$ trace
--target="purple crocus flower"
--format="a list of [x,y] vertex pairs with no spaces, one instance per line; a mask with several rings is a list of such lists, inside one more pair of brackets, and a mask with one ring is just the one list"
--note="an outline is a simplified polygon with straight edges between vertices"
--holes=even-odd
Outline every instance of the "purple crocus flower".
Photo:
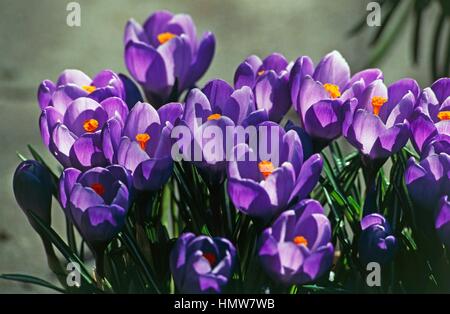
[[[278,125],[272,122],[265,122],[258,125],[260,131],[262,127],[267,127],[267,133],[271,135],[266,137],[260,133],[259,146],[258,152],[250,145],[243,143],[236,145],[233,151],[234,158],[228,163],[228,194],[237,209],[250,216],[261,219],[266,222],[283,210],[287,208],[288,204],[295,198],[302,199],[307,197],[317,183],[323,166],[322,160],[319,154],[315,154],[304,161],[302,145],[297,133],[293,130],[286,132]],[[261,150],[261,141],[267,141],[268,150],[271,154],[270,159],[266,159]]]
[[371,262],[375,262],[381,264],[385,264],[391,261],[394,255],[396,249],[397,241],[393,235],[389,224],[383,216],[379,214],[371,214],[364,217],[361,221],[362,232],[359,241],[359,257],[364,266]]
[[263,109],[267,111],[270,120],[276,122],[280,122],[289,109],[291,104],[289,93],[289,83],[290,65],[283,55],[276,53],[272,53],[263,60],[257,56],[251,55],[240,64],[235,72],[234,81],[235,88],[238,89],[247,86],[253,89],[255,96],[255,100],[257,109]]
[[422,159],[432,154],[449,153],[450,153],[450,133],[449,135],[445,134],[437,134],[427,145],[426,144],[422,150],[421,157]]
[[309,57],[303,56],[298,58],[295,62],[291,71],[290,80],[290,87],[291,99],[294,106],[300,117],[301,122],[307,133],[315,139],[316,151],[320,150],[333,140],[340,136],[342,132],[342,127],[345,117],[345,107],[349,102],[356,103],[354,99],[359,97],[369,84],[378,79],[383,79],[383,75],[381,71],[377,69],[368,69],[357,73],[352,77],[350,77],[350,69],[348,64],[339,52],[333,51],[322,58],[318,65],[314,68],[312,61]]
[[51,213],[52,191],[51,191],[53,183],[48,169],[39,162],[34,160],[27,160],[20,163],[15,172],[13,178],[13,188],[15,197],[17,202],[29,219],[33,227],[35,228],[33,220],[30,216],[30,212],[39,217],[44,224],[51,225]]
[[86,97],[81,97],[67,103],[53,101],[52,104],[43,109],[40,118],[40,130],[43,141],[50,151],[64,167],[73,167],[84,170],[97,166],[105,166],[107,162],[102,150],[101,131],[104,126],[113,120],[121,127],[128,114],[128,108],[122,99],[115,97],[106,98],[99,103],[94,99]]
[[296,284],[300,285],[317,279],[328,271],[332,265],[334,254],[334,248],[331,242],[331,228],[329,220],[324,214],[324,210],[318,201],[310,199],[302,201],[292,209],[284,212],[276,219],[272,226],[264,230],[260,239],[259,257],[263,267],[270,276],[275,280],[287,285]]
[[112,124],[105,129],[105,133],[103,137],[103,144],[105,155],[112,162],[122,165],[127,169],[132,172],[134,187],[139,190],[157,190],[168,181],[172,173],[173,165],[173,161],[171,155],[172,144],[171,133],[173,125],[183,112],[183,108],[181,104],[177,103],[170,103],[163,106],[157,110],[147,103],[138,102],[133,108],[128,116],[123,129],[123,134],[119,143],[120,133],[120,129]]
[[125,63],[130,73],[137,82],[142,85],[146,93],[148,101],[159,106],[176,98],[185,90],[194,86],[208,68],[212,60],[215,49],[215,38],[211,32],[206,32],[200,41],[197,40],[196,28],[190,16],[185,14],[173,14],[167,11],[157,11],[148,17],[142,26],[132,19],[126,24],[124,37],[125,51]]
[[77,169],[73,168],[69,168],[65,169],[60,179],[59,186],[59,200],[67,215],[72,221],[79,231],[81,235],[92,248],[101,248],[108,244],[109,241],[120,232],[124,224],[129,205],[130,184],[131,180],[129,172],[124,168],[117,165],[113,165],[105,168],[97,167],[89,170],[83,173]]
[[81,97],[88,97],[98,102],[110,97],[118,97],[125,100],[126,94],[124,84],[118,75],[114,72],[110,70],[102,70],[92,79],[80,70],[68,69],[62,72],[55,83],[50,80],[44,80],[40,85],[38,89],[38,102],[41,109],[44,110],[49,106],[57,109],[67,108],[72,101]]
[[450,196],[450,155],[446,153],[441,153],[439,154],[433,154],[427,157],[418,163],[412,157],[409,159],[405,173],[405,180],[409,194],[414,204],[418,209],[418,214],[429,219],[419,219],[419,221],[432,219],[437,211],[440,199],[444,196]]
[[435,221],[435,226],[438,235],[441,240],[446,246],[450,247],[450,203],[449,196],[443,196],[440,200],[438,208],[438,212],[437,217]]
[[191,233],[185,233],[180,236],[170,254],[170,266],[177,289],[182,293],[220,293],[224,287],[229,281],[232,274],[236,256],[236,249],[230,241],[224,238],[201,236],[196,236]]
[[381,80],[376,80],[370,83],[358,99],[358,102],[350,102],[346,107],[346,116],[343,126],[343,134],[350,144],[357,148],[364,156],[370,160],[384,160],[401,149],[407,143],[410,133],[408,120],[413,112],[416,100],[419,94],[419,87],[416,81],[411,79],[402,79],[386,87]]
[[417,152],[421,154],[428,144],[434,139],[439,136],[450,136],[450,78],[441,78],[434,83],[430,88],[426,88],[422,93],[418,101],[417,106],[411,119],[411,140]]
[[[184,150],[191,156],[184,156],[189,160],[193,161],[207,181],[211,183],[219,183],[224,180],[226,171],[227,141],[228,136],[234,136],[233,130],[235,126],[239,126],[246,127],[268,119],[267,114],[264,110],[255,111],[254,95],[252,91],[249,87],[245,86],[235,90],[227,82],[217,79],[208,82],[202,90],[198,89],[192,89],[186,100],[184,114],[179,125],[189,127],[191,139],[189,147]],[[213,144],[222,148],[221,152],[202,149]],[[208,136],[208,131],[212,131],[216,128],[221,131],[221,136]],[[195,151],[200,152],[201,156],[200,161],[195,158]]]

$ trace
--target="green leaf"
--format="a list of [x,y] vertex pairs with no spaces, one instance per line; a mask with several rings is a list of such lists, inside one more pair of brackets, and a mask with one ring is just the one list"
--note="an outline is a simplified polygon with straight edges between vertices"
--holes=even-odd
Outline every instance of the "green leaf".
[[129,226],[126,226],[125,230],[121,232],[120,237],[125,245],[128,249],[130,253],[133,258],[142,269],[144,273],[144,275],[147,280],[151,285],[155,292],[159,294],[161,293],[159,288],[153,275],[151,269],[133,237],[132,237],[130,233]]
[[1,279],[20,282],[27,283],[39,286],[46,287],[46,288],[54,290],[61,293],[66,293],[66,291],[65,290],[50,283],[44,280],[30,275],[18,274],[2,274],[1,276],[0,274],[0,279]]
[[91,276],[85,266],[83,262],[67,245],[52,228],[43,223],[41,219],[31,211],[29,213],[29,217],[34,220],[37,232],[47,240],[54,244],[61,254],[65,257],[67,261],[71,262],[75,262],[79,264],[82,277],[83,277],[88,284],[93,286],[97,291],[98,289],[94,286],[95,280]]

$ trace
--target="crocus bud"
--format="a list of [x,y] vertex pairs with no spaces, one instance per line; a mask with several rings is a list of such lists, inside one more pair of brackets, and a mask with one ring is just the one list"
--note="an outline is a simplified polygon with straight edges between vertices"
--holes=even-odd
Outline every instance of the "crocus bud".
[[[19,164],[14,174],[13,181],[13,188],[15,197],[17,202],[21,208],[30,220],[30,212],[36,215],[45,223],[49,225],[51,224],[51,203],[52,199],[51,186],[51,177],[48,169],[39,162],[34,160],[26,160]],[[32,226],[36,229],[31,219],[30,221]]]
[[391,261],[394,255],[396,247],[396,239],[392,234],[392,232],[388,222],[382,215],[376,214],[371,214],[364,217],[361,221],[361,225],[362,231],[359,243],[359,254],[361,262],[365,265],[371,262],[376,262],[380,264],[385,264]]

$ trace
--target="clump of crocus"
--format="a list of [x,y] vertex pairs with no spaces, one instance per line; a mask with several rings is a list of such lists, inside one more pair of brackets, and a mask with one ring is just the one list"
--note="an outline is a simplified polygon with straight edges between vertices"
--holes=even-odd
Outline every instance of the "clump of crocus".
[[92,250],[96,258],[97,266],[97,272],[102,278],[103,274],[103,253],[106,246],[123,228],[130,201],[131,178],[129,173],[125,168],[115,165],[104,168],[99,167],[93,168],[83,173],[74,168],[68,168],[64,170],[59,182],[59,200],[66,214],[77,228],[83,238]]
[[258,56],[252,55],[245,59],[238,67],[235,73],[234,80],[235,88],[238,89],[244,86],[247,86],[253,89],[255,96],[255,100],[257,109],[264,109],[267,113],[270,120],[276,122],[280,122],[289,109],[291,104],[289,92],[289,85],[290,65],[284,56],[278,53],[272,53],[262,61]]
[[88,97],[80,97],[72,101],[57,106],[55,102],[44,109],[40,117],[40,126],[41,136],[44,143],[59,162],[65,167],[73,167],[84,170],[97,166],[104,166],[108,163],[103,153],[102,145],[101,132],[103,126],[108,124],[111,120],[115,120],[118,126],[122,127],[125,120],[128,114],[128,107],[122,99],[117,97],[106,98],[100,102]]
[[[163,106],[157,110],[149,104],[140,102],[135,105],[128,116],[123,129],[123,137],[117,136],[114,128],[106,129],[108,134],[103,137],[105,154],[110,160],[123,166],[131,172],[133,176],[134,187],[139,190],[158,190],[166,183],[172,174],[173,166],[173,160],[171,154],[172,145],[171,134],[172,129],[175,122],[181,115],[183,111],[182,105],[178,103],[170,103]],[[120,129],[116,132],[120,134]]]
[[185,233],[180,236],[171,252],[170,259],[170,266],[176,287],[182,293],[220,293],[230,280],[235,263],[236,255],[236,249],[230,241],[224,238],[201,236],[196,237],[193,233]]
[[345,105],[349,105],[349,102],[356,103],[354,99],[359,97],[366,87],[370,85],[374,80],[383,79],[383,75],[381,71],[377,69],[368,69],[357,73],[352,77],[350,77],[350,68],[346,61],[339,52],[333,51],[322,58],[317,66],[314,68],[312,60],[306,56],[299,57],[295,62],[291,70],[290,85],[291,100],[300,117],[302,125],[308,134],[314,138],[316,152],[320,150],[342,134],[342,127],[345,117]]
[[369,84],[362,94],[358,98],[358,102],[350,103],[346,106],[346,116],[343,126],[343,134],[347,141],[360,151],[367,160],[382,163],[390,156],[402,149],[409,139],[410,134],[409,127],[409,121],[415,105],[419,92],[419,87],[416,81],[409,79],[402,79],[386,87],[381,80],[376,80]]
[[[308,196],[318,182],[323,164],[320,154],[315,154],[304,161],[302,145],[297,133],[293,130],[286,132],[278,125],[272,122],[265,122],[258,125],[259,137],[259,148],[243,143],[239,144],[234,148],[232,160],[228,163],[228,193],[231,200],[237,209],[248,215],[266,222],[288,207],[288,204],[296,198],[302,199]],[[267,149],[262,149],[262,143],[267,143]],[[266,151],[272,154],[265,156],[261,153]],[[262,127],[268,128],[266,132],[262,132]]]
[[52,193],[51,188],[53,185],[50,173],[49,173],[48,169],[39,162],[34,160],[27,160],[20,163],[14,174],[13,181],[13,188],[16,201],[27,216],[33,228],[37,229],[33,219],[30,217],[30,213],[32,213],[41,219],[43,223],[50,226],[51,222],[51,211]]
[[422,93],[418,101],[417,106],[411,119],[411,140],[416,150],[421,154],[432,141],[440,137],[450,137],[450,78],[441,78],[434,83],[430,88],[426,88]]
[[397,243],[396,239],[393,235],[389,224],[383,216],[379,214],[371,214],[364,217],[361,221],[361,226],[362,232],[359,241],[359,257],[364,266],[371,262],[375,262],[381,264],[385,264],[391,261],[395,252]]
[[260,246],[258,254],[263,267],[274,280],[287,285],[294,284],[302,284],[316,280],[327,272],[332,265],[334,253],[334,248],[331,242],[331,227],[328,218],[324,215],[324,211],[320,203],[314,200],[308,199],[300,202],[290,210],[283,212],[275,221],[272,226],[264,230],[260,239]]
[[195,83],[201,78],[208,68],[212,60],[215,49],[215,38],[211,32],[206,32],[198,42],[196,28],[190,16],[185,14],[173,14],[167,11],[157,11],[148,17],[142,26],[132,19],[126,24],[124,37],[125,53],[125,64],[133,77],[145,90],[148,101],[155,105],[159,106],[170,101],[176,101],[178,97],[184,90],[194,87]]
[[[216,79],[208,82],[202,90],[198,89],[193,89],[189,94],[186,101],[184,113],[180,122],[180,126],[185,126],[189,129],[191,141],[181,143],[188,147],[179,147],[188,155],[183,158],[192,161],[198,167],[206,181],[212,184],[218,184],[224,181],[226,170],[226,158],[229,153],[227,149],[228,137],[234,136],[234,126],[240,126],[247,127],[248,125],[267,120],[267,113],[263,110],[255,111],[255,104],[253,92],[249,87],[245,86],[235,90],[225,81]],[[209,132],[217,131],[220,130],[220,134],[216,136],[211,136]],[[215,145],[217,149],[213,151],[204,148]],[[197,161],[196,154],[201,157]]]

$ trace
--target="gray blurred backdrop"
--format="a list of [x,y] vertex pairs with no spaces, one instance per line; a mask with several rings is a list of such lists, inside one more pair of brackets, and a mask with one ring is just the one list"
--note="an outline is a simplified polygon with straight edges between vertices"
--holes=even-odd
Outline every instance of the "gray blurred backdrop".
[[[212,65],[200,83],[219,77],[231,82],[235,68],[249,53],[264,56],[275,51],[282,53],[290,60],[300,55],[310,55],[316,63],[321,56],[334,49],[339,50],[346,58],[354,72],[365,66],[372,48],[367,46],[373,29],[364,32],[356,37],[348,38],[348,32],[366,13],[366,1],[358,0],[182,0],[177,1],[159,0],[79,0],[81,7],[81,27],[70,27],[66,25],[66,4],[71,1],[54,0],[27,1],[23,0],[0,0],[0,208],[0,273],[25,273],[55,281],[46,266],[45,256],[39,239],[16,204],[12,191],[12,174],[19,161],[16,155],[17,150],[27,156],[26,144],[32,144],[43,156],[52,159],[41,142],[38,126],[39,111],[36,99],[36,89],[41,80],[48,78],[54,80],[64,68],[78,68],[91,76],[104,68],[126,73],[123,58],[122,34],[125,23],[131,16],[141,23],[154,10],[167,9],[177,13],[184,12],[193,16],[199,35],[208,29],[215,33],[217,42],[216,54]],[[426,62],[419,67],[411,67],[410,41],[412,37],[410,20],[405,31],[378,66],[384,71],[386,81],[391,82],[406,76],[415,77],[423,87],[430,83]],[[50,291],[29,285],[0,281],[0,293],[23,292],[33,293]],[[61,210],[54,205],[53,217],[54,227],[59,231],[64,232]],[[425,48],[429,46],[429,36],[424,35],[426,41]],[[433,12],[428,12],[426,18],[433,18]],[[428,48],[423,59],[427,61]]]

